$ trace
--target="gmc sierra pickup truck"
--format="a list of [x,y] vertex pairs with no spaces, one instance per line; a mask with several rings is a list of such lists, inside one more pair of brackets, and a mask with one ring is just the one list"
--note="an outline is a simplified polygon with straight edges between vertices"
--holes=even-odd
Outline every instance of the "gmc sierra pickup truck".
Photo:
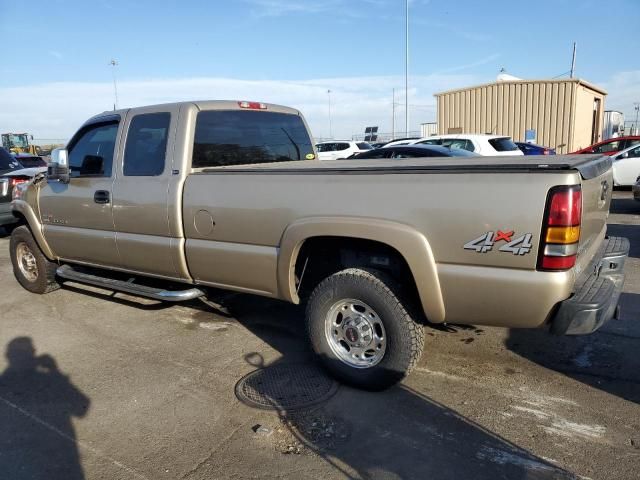
[[12,211],[22,224],[12,232],[10,245],[14,274],[25,289],[41,294],[53,291],[66,280],[163,300],[178,301],[203,297],[210,286],[306,304],[306,321],[312,347],[330,371],[344,382],[367,389],[383,389],[401,380],[419,360],[424,344],[423,322],[489,325],[517,328],[545,327],[556,334],[587,334],[616,315],[629,243],[626,239],[605,236],[612,184],[611,158],[598,155],[538,157],[460,157],[390,160],[317,161],[311,136],[299,110],[257,102],[205,101],[152,106],[102,113],[87,121],[64,148],[54,152],[48,173],[13,189]]

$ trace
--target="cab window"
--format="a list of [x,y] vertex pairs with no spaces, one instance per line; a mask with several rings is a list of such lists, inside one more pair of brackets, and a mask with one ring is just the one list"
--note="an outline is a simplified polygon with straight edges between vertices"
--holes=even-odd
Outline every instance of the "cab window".
[[593,148],[593,152],[596,153],[602,153],[615,151],[619,151],[621,148],[621,141],[614,141],[606,143],[605,143]]
[[69,163],[70,175],[73,177],[85,176],[102,177],[110,177],[112,173],[112,168],[114,152],[118,128],[118,121],[112,121],[103,123],[93,124],[83,128],[72,140],[69,147]]
[[443,146],[452,149],[460,149],[470,151],[472,152],[475,151],[475,148],[472,141],[465,139],[444,139],[441,144]]
[[164,170],[168,132],[171,118],[169,112],[136,115],[131,121],[128,131],[124,156],[123,172],[125,176],[157,176],[162,174]]

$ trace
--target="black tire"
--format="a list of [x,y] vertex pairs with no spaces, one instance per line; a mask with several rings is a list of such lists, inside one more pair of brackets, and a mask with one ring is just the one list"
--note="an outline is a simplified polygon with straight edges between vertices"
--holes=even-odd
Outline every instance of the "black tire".
[[[312,347],[328,370],[337,378],[347,384],[367,390],[382,390],[390,387],[401,381],[414,368],[421,356],[424,344],[424,335],[423,326],[417,323],[409,312],[411,308],[410,302],[402,301],[402,292],[392,278],[381,272],[362,268],[349,268],[336,273],[323,280],[313,291],[308,301],[306,316],[308,332]],[[386,349],[381,360],[375,365],[359,368],[348,364],[333,351],[328,339],[327,322],[333,307],[345,299],[352,299],[363,302],[374,310],[384,327],[386,342]]]
[[[42,294],[48,293],[61,287],[56,280],[56,272],[57,264],[48,260],[39,247],[27,226],[23,225],[14,229],[11,235],[10,244],[10,255],[13,267],[14,274],[18,282],[27,290],[33,293]],[[18,249],[23,247],[25,245],[35,260],[36,271],[33,278],[29,278],[23,271],[18,263]]]

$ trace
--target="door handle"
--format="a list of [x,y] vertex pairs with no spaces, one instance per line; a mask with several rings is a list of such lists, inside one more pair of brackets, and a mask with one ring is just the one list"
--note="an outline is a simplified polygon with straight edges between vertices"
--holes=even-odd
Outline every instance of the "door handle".
[[94,202],[100,204],[106,204],[110,203],[110,194],[108,191],[104,190],[99,190],[95,192],[94,197]]

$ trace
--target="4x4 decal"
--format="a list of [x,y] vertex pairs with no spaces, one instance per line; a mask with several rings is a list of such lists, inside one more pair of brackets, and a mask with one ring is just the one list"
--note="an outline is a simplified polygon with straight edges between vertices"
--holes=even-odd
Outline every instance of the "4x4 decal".
[[523,234],[513,239],[514,231],[510,230],[503,231],[499,229],[497,232],[489,231],[465,244],[463,248],[469,250],[473,250],[479,253],[486,253],[492,250],[496,243],[502,241],[506,242],[498,250],[502,252],[512,253],[514,255],[524,255],[530,252],[532,247],[532,233]]

